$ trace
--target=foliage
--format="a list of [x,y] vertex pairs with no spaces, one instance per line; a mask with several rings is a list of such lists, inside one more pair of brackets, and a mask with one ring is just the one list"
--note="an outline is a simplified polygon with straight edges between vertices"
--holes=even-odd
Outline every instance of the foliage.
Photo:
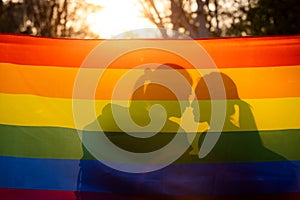
[[89,13],[101,9],[83,1],[57,0],[5,0],[0,0],[0,32],[5,33],[18,33],[31,34],[40,36],[59,37],[75,37],[94,36],[88,31],[89,29],[88,25],[84,21]]
[[[173,32],[168,32],[167,29],[174,30],[187,35],[193,38],[210,37],[229,36],[264,35],[279,35],[300,34],[300,5],[297,0],[192,0],[138,0],[142,6],[142,13],[159,28],[163,37],[179,37]],[[94,38],[98,36],[91,31],[89,26],[86,21],[89,15],[99,11],[101,7],[94,4],[87,0],[80,1],[74,0],[0,0],[0,33],[19,33],[53,37],[67,37]]]
[[[300,19],[299,15],[300,9],[300,5],[298,0],[217,0],[167,0],[163,1],[155,0],[140,0],[141,4],[143,5],[145,16],[149,18],[157,27],[162,28],[175,30],[181,33],[188,35],[193,38],[204,37],[233,36],[260,35],[277,35],[300,34]],[[173,35],[169,35],[166,30],[161,30],[163,37],[174,37]],[[165,9],[161,10],[158,6],[164,1]]]
[[240,35],[240,33],[244,31],[248,35],[281,35],[300,34],[300,19],[299,15],[300,9],[300,5],[298,0],[260,0],[253,5],[250,9],[247,14],[247,18],[243,20],[238,24],[232,28],[236,35]]

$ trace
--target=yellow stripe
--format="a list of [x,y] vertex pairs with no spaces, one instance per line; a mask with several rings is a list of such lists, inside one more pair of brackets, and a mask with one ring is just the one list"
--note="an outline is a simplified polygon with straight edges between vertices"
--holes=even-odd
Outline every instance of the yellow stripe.
[[[30,95],[22,95],[0,94],[0,124],[32,126],[51,126],[75,128],[72,106],[72,99],[49,98]],[[269,130],[292,129],[300,128],[300,111],[300,98],[281,98],[279,99],[249,99],[244,100],[251,105],[258,130]],[[95,120],[94,116],[96,116],[100,116],[102,108],[111,101],[106,100],[96,100],[95,105],[96,111],[95,115],[89,115],[83,110],[80,114],[82,115],[81,119],[84,119],[75,127],[81,129]],[[128,102],[118,101],[117,104],[123,105]],[[94,102],[87,100],[79,100],[83,103]],[[190,120],[190,126],[193,126],[193,120]]]

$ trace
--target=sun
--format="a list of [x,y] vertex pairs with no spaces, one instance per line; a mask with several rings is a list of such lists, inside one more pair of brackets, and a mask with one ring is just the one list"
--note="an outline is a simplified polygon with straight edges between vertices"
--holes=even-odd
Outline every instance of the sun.
[[[104,39],[126,37],[149,37],[146,33],[142,31],[136,32],[130,32],[137,29],[157,28],[151,21],[142,16],[141,8],[137,0],[86,0],[94,4],[100,5],[104,8],[98,12],[88,15],[87,19],[87,23],[88,23],[92,32],[97,34]],[[128,32],[125,34],[123,33]]]

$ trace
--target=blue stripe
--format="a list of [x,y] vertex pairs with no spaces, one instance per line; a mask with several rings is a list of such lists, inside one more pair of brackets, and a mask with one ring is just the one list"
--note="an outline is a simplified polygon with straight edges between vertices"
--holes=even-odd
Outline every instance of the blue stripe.
[[296,161],[290,162],[286,161],[274,162],[240,163],[214,164],[174,164],[158,171],[142,174],[133,174],[117,171],[108,167],[97,161],[93,160],[84,160],[80,161],[76,160],[50,159],[24,158],[8,157],[0,157],[0,188],[34,189],[49,190],[74,190],[101,192],[120,194],[150,194],[183,195],[189,196],[200,195],[248,194],[264,194],[273,193],[300,192],[298,185],[300,172],[300,161]]

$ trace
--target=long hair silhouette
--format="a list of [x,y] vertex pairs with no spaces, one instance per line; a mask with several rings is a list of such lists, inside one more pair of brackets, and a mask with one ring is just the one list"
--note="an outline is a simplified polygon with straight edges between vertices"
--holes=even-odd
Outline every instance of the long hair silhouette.
[[[264,146],[259,134],[250,105],[239,98],[237,87],[232,79],[224,73],[211,73],[201,78],[198,83],[195,90],[195,94],[198,98],[192,104],[195,109],[199,105],[200,116],[195,116],[195,120],[201,122],[206,122],[210,123],[211,117],[211,102],[215,100],[226,100],[226,112],[223,130],[217,142],[211,151],[205,157],[201,159],[202,162],[219,163],[235,163],[235,165],[231,164],[221,164],[222,167],[215,172],[215,187],[213,190],[219,193],[229,194],[241,192],[241,195],[246,188],[254,193],[264,193],[271,189],[276,191],[278,187],[282,191],[289,191],[298,186],[293,165],[287,159]],[[210,84],[210,88],[216,88],[221,86],[217,80],[218,76],[222,78],[226,96],[226,98],[215,99],[211,99],[207,85]],[[200,148],[208,133],[204,131],[201,135],[198,143]],[[276,162],[276,164],[269,169],[269,165],[264,163]],[[260,168],[256,167],[249,163],[260,163]],[[274,184],[271,180],[275,179],[282,180]],[[239,179],[233,178],[234,177],[239,177]]]

